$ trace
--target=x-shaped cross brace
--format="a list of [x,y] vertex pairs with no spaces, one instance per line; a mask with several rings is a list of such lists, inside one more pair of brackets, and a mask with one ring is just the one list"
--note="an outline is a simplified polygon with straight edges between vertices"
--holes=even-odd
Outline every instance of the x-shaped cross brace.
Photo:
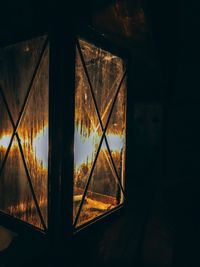
[[8,157],[15,135],[16,137],[19,148],[22,158],[25,169],[25,170],[30,188],[36,208],[43,228],[45,229],[43,230],[47,230],[47,228],[41,211],[35,194],[33,185],[31,179],[31,177],[27,164],[23,151],[20,138],[18,134],[18,129],[20,125],[23,115],[29,100],[35,78],[37,74],[39,67],[47,46],[48,42],[48,38],[47,38],[44,43],[40,53],[39,58],[37,62],[30,82],[28,88],[21,110],[19,114],[19,117],[16,123],[14,122],[12,114],[9,107],[5,96],[3,91],[1,87],[0,88],[0,95],[1,95],[7,111],[10,120],[13,128],[13,132],[10,141],[5,155],[0,169],[0,178],[2,173]]
[[113,159],[112,156],[107,139],[106,134],[106,133],[110,120],[116,101],[121,87],[124,80],[126,76],[126,71],[124,72],[113,99],[112,105],[107,119],[105,127],[103,125],[100,113],[98,109],[98,107],[93,88],[85,62],[84,58],[79,41],[77,39],[77,46],[78,50],[84,70],[84,71],[86,75],[90,90],[95,107],[95,108],[98,118],[99,123],[102,131],[102,135],[99,144],[95,158],[86,184],[82,198],[78,209],[76,217],[74,221],[74,227],[76,227],[81,211],[90,183],[98,157],[98,156],[100,152],[103,141],[105,140],[106,145],[111,161],[112,165],[114,169],[115,175],[117,179],[118,184],[122,192],[124,197],[125,197],[125,195],[123,187]]

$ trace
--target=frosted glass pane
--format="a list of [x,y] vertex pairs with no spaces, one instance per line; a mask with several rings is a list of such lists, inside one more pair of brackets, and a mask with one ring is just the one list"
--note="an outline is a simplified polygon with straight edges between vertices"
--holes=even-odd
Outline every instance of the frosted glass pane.
[[33,86],[28,104],[26,109],[23,115],[21,123],[18,131],[21,141],[24,154],[27,164],[38,203],[40,207],[43,217],[47,225],[47,201],[48,189],[47,187],[48,183],[47,178],[48,180],[48,85],[49,75],[48,77],[49,53],[47,48],[43,57],[37,74],[34,81]]
[[76,53],[76,84],[75,88],[76,102],[75,123],[74,148],[74,170],[75,168],[74,177],[74,219],[75,219],[83,192],[95,158],[98,146],[99,140],[94,133],[97,132],[99,136],[101,133],[95,108],[87,79],[81,61],[79,53]]
[[125,79],[121,87],[116,100],[110,120],[108,126],[106,133],[106,135],[109,146],[112,156],[114,162],[119,176],[122,180],[122,182],[124,182],[125,168],[124,169],[125,157],[125,147],[126,125],[126,79]]
[[95,99],[93,99],[84,68],[81,64],[78,48],[76,54],[76,69],[75,114],[75,128],[74,151],[74,221],[76,222],[76,216],[78,211],[80,212],[78,221],[75,226],[80,226],[101,215],[113,209],[123,202],[123,195],[120,188],[118,178],[123,186],[124,184],[125,146],[126,120],[126,81],[124,81],[114,105],[106,133],[109,150],[104,139],[92,174],[87,193],[82,206],[80,210],[83,193],[89,177],[104,129],[101,126],[96,111],[94,102],[96,101],[101,120],[104,128],[106,125],[114,100],[115,95],[125,70],[125,65],[122,59],[83,40],[79,40],[82,54],[92,87]]
[[38,227],[41,227],[40,220],[33,199],[31,191],[29,186],[27,177],[18,145],[16,137],[15,137],[5,165],[2,174],[0,178],[0,209],[5,212],[11,215]]
[[18,118],[21,108],[23,104],[26,93],[36,65],[39,59],[40,54],[46,37],[41,37],[16,44],[5,48],[1,50],[0,59],[1,57],[0,71],[0,75],[1,87],[2,87],[12,113],[14,121],[16,122]]
[[122,192],[121,191],[117,181],[115,177],[116,177],[114,169],[113,169],[109,154],[107,150],[104,142],[103,142],[101,151],[100,151],[98,159],[96,164],[94,170],[87,192],[81,211],[76,227],[86,223],[91,220],[111,210],[117,206],[121,201]]
[[0,169],[1,169],[2,164],[10,141],[13,130],[13,128],[9,118],[8,113],[5,106],[4,102],[1,95],[0,96]]
[[[47,186],[48,172],[48,114],[49,58],[49,50],[48,45],[40,59],[40,56],[46,40],[46,36],[44,36],[4,48],[0,54],[0,81],[5,100],[0,96],[0,196],[0,209],[39,228],[43,228],[35,204],[29,183],[22,156],[24,157],[30,178],[45,224],[47,225],[47,200],[48,190]],[[17,131],[22,149],[22,155],[16,137],[14,139],[5,164],[3,168],[1,168],[8,146],[9,142],[23,105],[28,88],[33,77],[34,71],[38,62],[40,62],[36,75],[32,84],[31,91],[21,118]],[[6,101],[15,125],[12,126],[11,121],[5,108]]]
[[118,57],[85,41],[80,40],[80,44],[84,59],[93,89],[102,121],[105,127],[106,122],[112,103],[113,95],[116,89],[119,84],[123,74],[125,66],[122,60]]

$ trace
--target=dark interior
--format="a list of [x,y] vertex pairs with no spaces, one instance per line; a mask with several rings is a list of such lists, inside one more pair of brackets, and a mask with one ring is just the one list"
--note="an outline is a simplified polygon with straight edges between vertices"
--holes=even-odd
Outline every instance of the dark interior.
[[[9,0],[1,3],[0,28],[0,45],[4,46],[14,40],[27,39],[40,33],[55,30],[59,33],[65,28],[69,31],[76,31],[89,25],[106,35],[109,40],[126,51],[129,56],[130,62],[128,89],[128,121],[127,130],[128,134],[126,182],[127,202],[123,210],[111,218],[93,225],[89,228],[77,234],[61,255],[45,241],[41,242],[37,235],[30,236],[25,233],[14,236],[12,241],[8,248],[0,252],[0,267],[21,266],[114,266],[159,267],[191,267],[200,265],[199,252],[200,224],[199,208],[200,174],[199,155],[200,113],[199,46],[199,5],[197,0],[185,1],[132,0],[110,1],[112,0],[62,1],[13,1]],[[4,241],[4,231],[0,232],[0,243]]]

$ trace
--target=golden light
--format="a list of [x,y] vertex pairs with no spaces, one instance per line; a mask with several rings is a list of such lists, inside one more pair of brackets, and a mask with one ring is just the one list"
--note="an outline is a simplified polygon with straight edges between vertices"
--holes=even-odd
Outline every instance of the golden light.
[[[99,216],[122,203],[123,199],[122,192],[119,186],[118,178],[123,185],[124,170],[125,136],[126,87],[122,86],[116,100],[113,100],[122,77],[124,70],[123,60],[120,58],[85,41],[80,40],[81,51],[77,49],[76,60],[76,77],[75,110],[74,156],[74,201],[73,214],[75,226],[79,226]],[[100,148],[99,148],[105,125],[107,124],[107,128]],[[90,81],[90,86],[83,66],[85,63]],[[110,111],[114,101],[114,108]],[[84,192],[87,184],[87,193]],[[84,64],[82,61],[84,57]],[[85,195],[83,200],[83,193]]]
[[[48,167],[48,127],[46,126],[41,130],[39,131],[33,139],[32,145],[32,149],[30,150],[32,157],[35,157],[39,164],[45,169],[49,168]],[[5,135],[0,138],[0,149],[6,150],[8,147],[11,139],[11,135]],[[22,147],[25,146],[31,145],[28,143],[28,139],[26,139],[26,140],[20,137],[20,142],[22,146]],[[14,138],[11,148],[11,152],[17,145],[17,142]]]
[[[39,192],[38,204],[45,212],[47,205],[47,197],[45,193],[46,191],[47,181],[48,159],[48,128],[47,124],[44,128],[38,131],[32,141],[25,134],[24,138],[19,134],[18,134],[22,148],[30,172],[33,185],[36,192]],[[37,216],[34,215],[38,213],[37,212],[34,201],[27,193],[28,201],[19,201],[13,205],[8,204],[6,208],[7,212],[22,219],[23,220],[27,221],[36,226],[41,227],[41,223]],[[12,168],[18,168],[19,174],[19,184],[15,186],[18,191],[18,185],[23,196],[23,192],[27,190],[26,183],[26,177],[24,181],[22,169],[24,164],[18,165],[21,159],[19,152],[19,145],[17,139],[18,138],[14,138],[10,150],[9,154],[10,160],[8,158],[6,163],[7,165],[13,167],[9,170],[12,172]],[[11,134],[5,134],[0,139],[0,152],[2,157],[7,150],[11,140]]]
[[[89,136],[85,137],[85,136],[81,134],[81,130],[77,127],[75,130],[75,134],[74,136],[75,140],[74,149],[74,158],[75,168],[76,170],[81,167],[82,164],[91,164],[93,160],[101,139],[101,135],[100,134],[96,132],[92,132]],[[122,150],[125,143],[125,139],[124,135],[120,135],[113,133],[107,133],[106,136],[110,149],[113,152],[118,153]],[[103,151],[107,150],[107,147],[105,141],[103,141],[101,149]]]
[[[5,69],[5,83],[7,87],[2,89],[3,102],[7,102],[14,121],[19,122],[16,126],[16,132],[13,137],[12,121],[3,103],[0,119],[0,182],[0,200],[0,210],[26,222],[43,229],[48,228],[48,212],[52,208],[47,205],[52,202],[51,182],[54,178],[59,183],[60,179],[71,179],[70,185],[73,186],[73,196],[69,195],[68,204],[73,206],[73,214],[74,228],[81,226],[86,223],[121,205],[124,199],[125,154],[126,108],[126,67],[123,59],[84,40],[78,39],[76,44],[75,71],[74,90],[69,108],[75,110],[68,110],[73,116],[68,126],[74,128],[74,143],[73,166],[67,162],[62,162],[62,169],[67,171],[57,170],[54,159],[50,153],[66,153],[65,158],[71,157],[71,148],[57,149],[57,140],[61,147],[64,140],[58,139],[61,130],[63,139],[69,137],[67,133],[64,137],[64,126],[56,134],[56,126],[52,117],[52,99],[53,93],[49,94],[49,83],[53,80],[49,78],[49,45],[46,37],[40,37],[40,39],[11,46],[5,55],[12,54],[4,61],[8,60],[8,65]],[[51,148],[49,152],[49,119],[56,137],[51,139]],[[66,194],[65,182],[55,190],[61,200],[60,195]],[[33,78],[31,70],[36,68],[31,65],[38,60],[38,67]],[[50,159],[51,171],[55,168],[55,172],[48,173],[48,159]],[[32,78],[30,91],[26,92],[29,78]],[[56,113],[59,121],[63,117]],[[7,81],[9,77],[13,77],[10,83]],[[58,91],[58,96],[62,98],[62,94]],[[42,54],[38,53],[40,46]],[[65,172],[70,172],[64,178]],[[16,66],[19,70],[14,72]],[[72,175],[71,167],[74,167]],[[10,68],[13,63],[14,67]]]

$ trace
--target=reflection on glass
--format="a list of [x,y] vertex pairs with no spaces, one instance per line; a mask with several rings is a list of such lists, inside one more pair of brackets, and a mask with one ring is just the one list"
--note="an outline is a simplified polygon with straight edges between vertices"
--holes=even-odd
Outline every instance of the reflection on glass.
[[16,124],[19,114],[27,92],[27,89],[32,78],[34,69],[39,59],[42,47],[47,36],[43,36],[38,38],[30,40],[25,42],[19,43],[15,45],[9,46],[1,50],[0,59],[1,59],[0,64],[0,77],[1,85],[3,89],[11,111],[14,120]]
[[[109,116],[117,90],[125,70],[124,62],[118,57],[87,42],[79,40],[82,54],[84,59],[84,63],[82,62],[78,48],[76,54],[76,71],[75,114],[74,159],[74,203],[73,207],[74,221],[77,227],[111,210],[123,202],[123,195],[120,188],[118,180],[119,179],[123,187],[124,185],[125,140],[126,90],[126,82],[124,81],[120,89],[112,111],[111,116]],[[103,128],[100,123],[91,91],[83,65],[85,64],[92,86],[93,91]],[[109,118],[109,123],[105,135],[107,139],[107,144],[104,137],[94,168],[92,168],[95,160],[104,129]],[[88,179],[91,176],[90,182],[84,200],[83,195]],[[77,221],[77,215],[79,216]]]
[[9,154],[4,168],[3,169],[0,179],[0,209],[7,213],[36,226],[40,226],[40,219],[37,213],[34,203],[33,198],[28,182],[27,177],[20,152],[16,137],[15,137]]
[[[3,100],[0,95],[0,103],[3,111],[0,115],[0,209],[39,228],[43,228],[28,182],[28,178],[23,159],[24,158],[37,201],[41,211],[42,216],[47,227],[47,187],[48,165],[48,80],[49,50],[47,46],[41,58],[39,57],[45,42],[46,37],[41,37],[36,39],[25,42],[6,48],[3,52],[3,67],[0,65],[3,70],[0,75],[0,79],[2,82],[2,90],[6,100]],[[30,82],[36,65],[40,59],[40,62],[30,93],[28,100],[17,130],[17,134],[19,138],[22,150],[22,153],[16,136],[14,138],[6,160],[4,165],[2,165],[6,154],[15,125],[12,125],[8,112],[5,107],[5,101],[7,102],[12,117],[15,124],[19,117],[28,88]]]
[[8,113],[7,112],[6,107],[3,100],[1,94],[0,97],[0,168],[1,168],[3,160],[5,156],[6,151],[10,141],[12,133],[12,125],[9,119]]
[[106,133],[107,140],[111,151],[112,157],[116,167],[119,176],[121,177],[122,181],[124,181],[125,169],[124,170],[125,158],[125,145],[126,123],[126,79],[124,79],[119,92],[115,104]]
[[114,94],[121,80],[123,73],[124,69],[124,65],[122,59],[104,50],[98,48],[93,45],[82,40],[80,40],[80,43],[85,62],[90,79],[97,104],[101,117],[104,126],[105,126],[109,112],[110,111]]
[[48,63],[49,65],[48,49],[46,49],[45,53],[41,61],[40,66],[33,85],[28,105],[23,115],[21,123],[18,131],[20,139],[23,140],[22,146],[24,154],[32,181],[33,186],[36,196],[38,202],[44,219],[47,224],[47,183],[48,155]]

